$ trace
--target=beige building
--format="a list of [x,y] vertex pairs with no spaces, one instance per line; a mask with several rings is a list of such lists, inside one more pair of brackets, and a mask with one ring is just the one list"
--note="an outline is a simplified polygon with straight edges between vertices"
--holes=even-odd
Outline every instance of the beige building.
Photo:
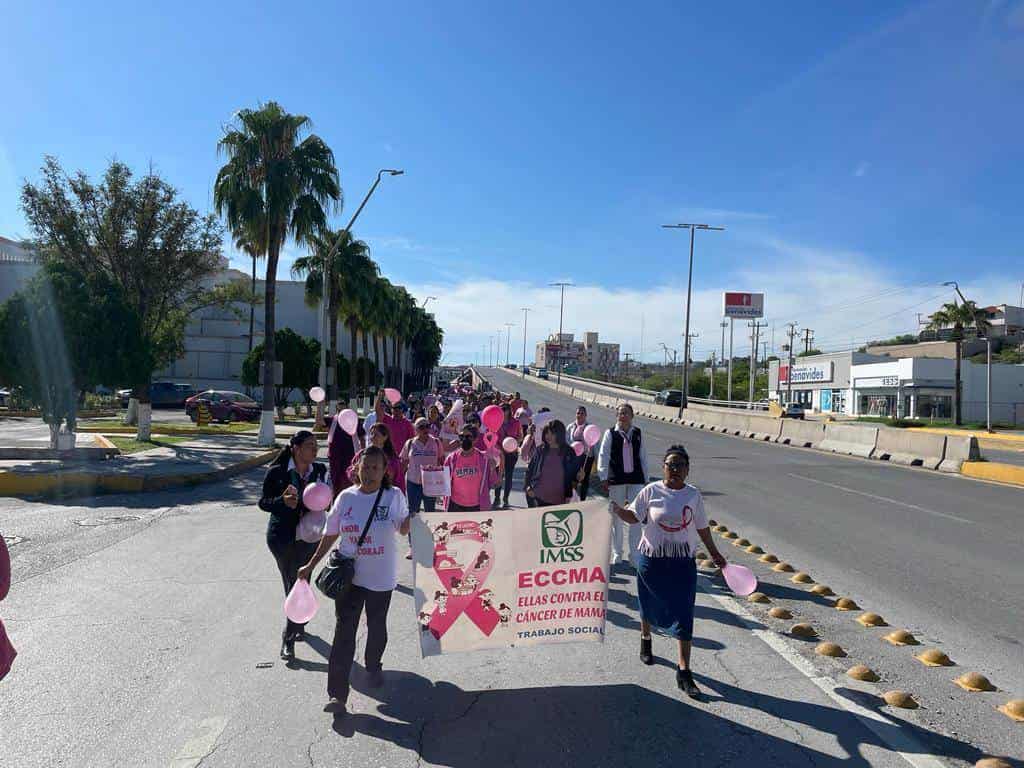
[[576,365],[583,369],[610,372],[619,369],[620,344],[600,342],[598,332],[586,332],[582,340],[576,340],[572,333],[553,334],[543,341],[537,343],[535,353],[535,366],[554,369],[559,361],[565,365]]

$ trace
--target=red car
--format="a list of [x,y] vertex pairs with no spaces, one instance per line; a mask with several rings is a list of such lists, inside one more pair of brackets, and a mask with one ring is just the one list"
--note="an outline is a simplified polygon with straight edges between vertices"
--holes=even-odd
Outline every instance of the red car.
[[197,408],[199,403],[204,403],[209,410],[212,420],[229,423],[235,421],[258,421],[260,417],[260,406],[255,400],[239,392],[216,390],[207,390],[188,398],[185,403],[185,411],[194,423],[198,421]]

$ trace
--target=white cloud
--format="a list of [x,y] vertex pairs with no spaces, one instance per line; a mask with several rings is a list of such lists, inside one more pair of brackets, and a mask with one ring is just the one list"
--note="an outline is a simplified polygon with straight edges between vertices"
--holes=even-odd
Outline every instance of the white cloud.
[[[792,321],[814,330],[815,347],[826,349],[852,348],[868,341],[917,330],[918,313],[926,315],[953,297],[950,289],[940,285],[946,275],[936,275],[934,280],[908,285],[859,252],[819,248],[777,240],[761,241],[765,254],[756,266],[742,270],[711,286],[695,284],[690,330],[700,334],[693,344],[693,358],[702,359],[721,346],[722,291],[726,290],[764,291],[768,330],[760,338],[771,342],[773,325],[775,350],[781,348],[786,323]],[[506,360],[505,322],[514,322],[509,349],[513,362],[523,359],[523,307],[528,306],[527,359],[532,359],[535,343],[559,328],[559,289],[527,282],[509,282],[492,279],[468,279],[451,283],[437,281],[409,284],[409,291],[420,299],[428,295],[440,297],[428,306],[445,332],[446,361],[470,361],[489,346],[489,338],[501,336],[500,361]],[[643,318],[645,360],[661,360],[660,342],[681,350],[685,307],[685,283],[664,283],[647,286],[610,287],[583,284],[566,290],[563,330],[579,335],[586,331],[599,331],[601,340],[620,343],[622,353],[638,354]],[[993,275],[961,286],[967,296],[983,304],[1010,301],[1008,282]],[[735,323],[734,352],[747,355],[750,345],[746,320]]]
[[684,208],[679,214],[684,223],[705,223],[713,225],[727,221],[762,221],[776,218],[773,214],[758,212],[736,210],[716,208]]

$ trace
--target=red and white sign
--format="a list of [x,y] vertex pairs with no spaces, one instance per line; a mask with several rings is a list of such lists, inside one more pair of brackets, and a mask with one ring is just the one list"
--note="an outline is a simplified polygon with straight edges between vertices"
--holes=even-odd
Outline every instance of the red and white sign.
[[734,292],[725,292],[723,299],[723,316],[734,318],[763,318],[764,293]]

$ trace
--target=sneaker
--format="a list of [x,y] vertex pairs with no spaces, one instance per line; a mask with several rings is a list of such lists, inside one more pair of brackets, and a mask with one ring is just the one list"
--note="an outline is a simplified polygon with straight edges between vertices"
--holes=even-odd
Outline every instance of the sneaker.
[[412,550],[410,549],[406,552],[405,559],[408,560],[412,560],[413,556]]
[[383,686],[384,682],[383,672],[381,668],[367,669],[367,683],[370,688],[379,688]]
[[322,710],[325,712],[337,715],[345,714],[347,711],[345,702],[338,698],[332,697]]
[[698,699],[701,693],[693,678],[692,673],[689,669],[682,669],[677,667],[676,676],[677,686],[683,691],[692,699]]
[[294,639],[287,639],[283,641],[280,653],[280,656],[283,660],[290,661],[294,660],[295,656],[294,647]]
[[640,660],[646,665],[651,665],[654,663],[654,659],[652,651],[652,637],[641,637],[640,646]]

